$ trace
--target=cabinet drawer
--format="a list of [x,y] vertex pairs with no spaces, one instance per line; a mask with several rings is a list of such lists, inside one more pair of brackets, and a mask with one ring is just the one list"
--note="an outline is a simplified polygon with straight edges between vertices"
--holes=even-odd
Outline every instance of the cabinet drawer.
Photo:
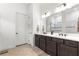
[[64,40],[64,44],[69,46],[76,47],[77,47],[77,42],[75,41],[68,40]]
[[63,39],[59,38],[57,38],[56,42],[58,43],[62,43],[63,45]]
[[36,35],[35,33],[35,39],[38,39],[42,36],[40,35]]
[[47,42],[48,41],[51,41],[52,40],[51,37],[46,37]]
[[52,36],[51,40],[56,42],[57,40],[57,38],[53,37]]
[[42,35],[40,37],[41,39],[45,39],[47,37]]
[[49,37],[48,36],[47,41],[53,41],[59,43],[63,43],[63,39],[53,37]]

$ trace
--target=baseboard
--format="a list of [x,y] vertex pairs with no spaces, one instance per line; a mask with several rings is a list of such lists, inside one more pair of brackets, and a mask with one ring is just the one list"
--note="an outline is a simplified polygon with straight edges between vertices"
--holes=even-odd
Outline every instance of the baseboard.
[[2,50],[4,51],[0,51],[0,55],[6,53],[8,53],[8,50]]
[[16,47],[23,46],[21,45],[26,45],[28,43],[23,43],[25,44],[17,45],[16,46]]

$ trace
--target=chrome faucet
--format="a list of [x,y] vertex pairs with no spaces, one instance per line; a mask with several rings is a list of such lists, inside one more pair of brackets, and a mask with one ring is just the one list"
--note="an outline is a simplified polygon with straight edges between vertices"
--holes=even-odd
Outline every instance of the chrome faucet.
[[68,34],[64,34],[65,38],[67,35]]
[[63,36],[62,32],[61,34],[60,32],[59,36]]
[[65,36],[66,38],[67,34],[60,33],[59,36]]
[[51,33],[52,35],[54,31],[51,31]]

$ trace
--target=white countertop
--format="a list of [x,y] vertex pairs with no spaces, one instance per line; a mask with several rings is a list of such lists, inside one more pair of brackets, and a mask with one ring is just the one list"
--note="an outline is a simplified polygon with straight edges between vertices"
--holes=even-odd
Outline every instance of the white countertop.
[[[37,33],[35,34],[42,35],[52,37],[60,38],[69,40],[78,41],[79,41],[79,37],[77,36],[65,36],[67,37],[63,36],[60,36],[56,33],[52,35],[50,34],[43,34]],[[79,34],[78,33],[78,35],[79,35]]]

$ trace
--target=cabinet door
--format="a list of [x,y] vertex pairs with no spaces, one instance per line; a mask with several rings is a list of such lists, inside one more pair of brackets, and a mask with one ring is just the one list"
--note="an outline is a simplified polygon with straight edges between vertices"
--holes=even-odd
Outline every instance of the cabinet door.
[[59,45],[58,46],[58,55],[61,56],[77,56],[77,48],[72,47],[61,44]]
[[39,42],[40,44],[39,38],[40,40],[40,36],[39,35],[35,35],[35,46],[39,47],[40,46]]
[[40,41],[40,50],[41,48],[44,52],[45,50],[45,37],[43,36],[41,36]]
[[79,41],[78,43],[78,57],[79,55]]
[[49,37],[47,40],[46,45],[46,52],[50,55],[55,56],[56,54],[56,42],[52,40],[53,39]]

